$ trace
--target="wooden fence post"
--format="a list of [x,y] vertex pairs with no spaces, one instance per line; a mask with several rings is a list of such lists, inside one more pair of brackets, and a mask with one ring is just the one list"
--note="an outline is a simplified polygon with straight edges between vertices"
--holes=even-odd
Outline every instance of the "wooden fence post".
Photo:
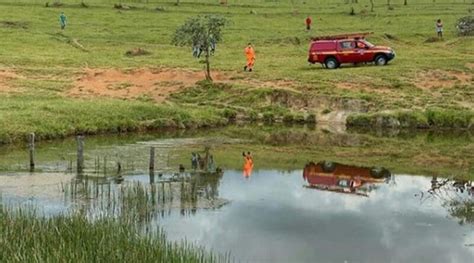
[[34,171],[35,167],[35,133],[31,133],[29,136],[29,155],[30,167],[30,171]]
[[80,135],[78,136],[77,137],[77,171],[78,173],[82,173],[84,169],[84,136]]
[[155,147],[151,147],[150,150],[149,168],[150,174],[154,172],[155,166]]

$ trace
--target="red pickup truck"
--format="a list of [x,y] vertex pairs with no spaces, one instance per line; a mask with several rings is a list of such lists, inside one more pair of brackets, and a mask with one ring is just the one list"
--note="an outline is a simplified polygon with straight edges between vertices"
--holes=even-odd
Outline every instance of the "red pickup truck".
[[367,196],[367,193],[374,189],[376,183],[381,183],[391,176],[391,172],[382,167],[372,168],[354,166],[325,161],[317,163],[311,162],[304,167],[303,174],[303,178],[309,183],[306,187],[342,193],[348,193]]
[[365,36],[371,33],[357,33],[353,34],[349,34],[332,36],[319,37],[313,38],[310,47],[308,61],[313,64],[316,63],[320,63],[329,69],[335,69],[344,63],[350,63],[355,64],[373,62],[377,65],[385,65],[395,57],[395,52],[390,47],[380,46],[376,46],[365,40]]

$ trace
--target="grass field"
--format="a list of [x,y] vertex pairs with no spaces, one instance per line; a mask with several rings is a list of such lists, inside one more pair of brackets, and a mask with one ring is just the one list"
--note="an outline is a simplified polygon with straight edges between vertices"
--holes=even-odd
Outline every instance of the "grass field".
[[[391,11],[384,1],[376,1],[375,11],[371,13],[369,0],[360,0],[358,4],[347,4],[343,1],[265,1],[229,0],[229,5],[221,5],[216,1],[182,1],[179,6],[174,5],[175,1],[120,1],[134,8],[127,10],[113,9],[116,1],[102,0],[83,1],[90,7],[82,8],[79,1],[61,1],[64,6],[45,8],[45,1],[24,0],[20,1],[0,1],[0,101],[0,143],[22,140],[28,132],[38,132],[40,138],[62,137],[79,132],[93,133],[148,129],[158,126],[205,126],[225,123],[229,110],[245,116],[257,116],[260,112],[282,117],[290,111],[299,114],[315,114],[318,118],[332,120],[340,111],[345,116],[353,112],[381,112],[407,110],[423,111],[434,108],[456,112],[472,111],[474,103],[473,73],[474,69],[474,38],[456,36],[455,22],[461,17],[472,14],[474,7],[473,1],[449,0],[409,0],[406,7],[401,0],[393,1]],[[178,73],[184,70],[202,70],[203,64],[192,57],[190,48],[179,48],[170,44],[173,31],[189,17],[206,13],[221,14],[233,22],[225,29],[224,41],[218,45],[212,64],[219,74],[227,74],[225,85],[175,88],[167,92],[164,100],[154,100],[153,95],[174,85],[175,79],[128,96],[135,79],[110,84],[116,92],[123,91],[122,97],[88,93],[76,86],[86,70],[120,69],[126,72],[136,69],[171,69]],[[318,65],[309,66],[306,60],[310,36],[358,31],[375,31],[368,41],[394,48],[398,57],[387,66],[379,67],[370,65],[327,70]],[[241,73],[244,62],[243,49],[247,42],[252,42],[256,48],[257,58],[255,72],[248,74]],[[443,41],[425,42],[435,35],[434,24],[436,18],[444,19],[445,37]],[[125,52],[135,48],[142,48],[152,53],[146,56],[128,57]],[[69,23],[65,31],[59,29],[58,17],[60,10],[66,13]],[[309,14],[314,18],[313,31],[307,32],[304,28],[304,18]],[[349,15],[351,6],[355,8],[356,16]],[[473,127],[471,116],[467,126]]]

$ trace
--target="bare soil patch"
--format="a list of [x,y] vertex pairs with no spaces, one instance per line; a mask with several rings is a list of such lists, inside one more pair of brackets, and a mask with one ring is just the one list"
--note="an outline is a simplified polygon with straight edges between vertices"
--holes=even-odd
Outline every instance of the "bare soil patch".
[[432,70],[430,71],[425,71],[417,74],[415,78],[414,83],[418,88],[422,89],[445,88],[451,88],[457,85],[472,85],[474,76],[470,73],[453,71]]
[[9,83],[11,80],[21,78],[21,76],[10,70],[4,70],[0,69],[0,93],[7,93],[13,91],[15,91],[14,90],[10,84],[9,86]]
[[[187,88],[194,86],[196,82],[203,80],[205,76],[203,71],[195,71],[191,70],[163,68],[159,69],[141,68],[139,69],[124,70],[116,69],[86,69],[76,80],[73,88],[67,91],[66,95],[74,97],[85,97],[100,96],[125,99],[148,99],[157,102],[163,102],[170,95],[181,91]],[[268,87],[296,92],[300,92],[296,82],[288,80],[260,81],[249,79],[237,73],[214,71],[212,75],[214,82],[219,83],[239,83],[256,88],[263,87]]]
[[[145,97],[158,102],[162,102],[170,95],[193,85],[197,82],[205,78],[204,72],[200,71],[169,69],[151,69],[144,68],[140,69],[135,69],[126,71],[117,69],[86,69],[82,76],[77,79],[73,88],[67,92],[67,96],[80,97],[101,96],[126,99],[137,99]],[[212,73],[213,79],[217,82],[227,82],[231,80],[231,75],[226,73],[216,71]]]

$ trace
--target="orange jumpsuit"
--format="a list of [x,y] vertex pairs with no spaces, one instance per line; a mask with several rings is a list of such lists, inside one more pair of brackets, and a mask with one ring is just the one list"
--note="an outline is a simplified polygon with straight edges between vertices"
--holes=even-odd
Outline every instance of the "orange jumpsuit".
[[253,68],[255,61],[255,52],[252,46],[247,46],[244,51],[245,51],[245,53],[247,61],[246,68],[250,70]]
[[252,173],[253,165],[253,161],[251,157],[247,156],[243,158],[245,159],[244,160],[243,173],[244,177],[250,177],[251,173]]

